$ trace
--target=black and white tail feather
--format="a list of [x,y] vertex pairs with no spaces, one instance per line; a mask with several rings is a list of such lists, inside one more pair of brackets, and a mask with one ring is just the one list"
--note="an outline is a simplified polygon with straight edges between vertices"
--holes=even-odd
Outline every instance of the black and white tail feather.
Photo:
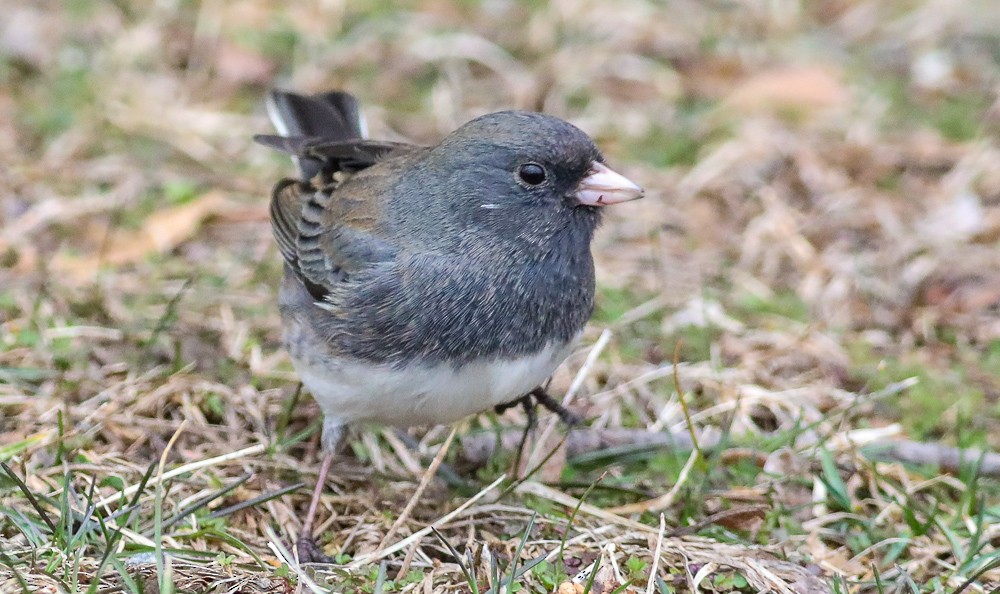
[[[268,96],[266,107],[269,117],[278,134],[285,139],[285,145],[276,148],[294,153],[292,157],[303,179],[310,179],[319,172],[323,161],[298,154],[305,145],[294,142],[308,140],[313,142],[336,143],[355,141],[367,138],[367,127],[356,98],[351,94],[340,91],[332,91],[309,96],[274,89]],[[259,137],[269,139],[275,137]]]
[[266,103],[267,111],[278,135],[258,135],[253,138],[256,142],[291,155],[299,171],[299,179],[306,182],[322,172],[327,178],[336,172],[356,172],[372,165],[385,155],[394,151],[412,149],[412,145],[396,142],[367,140],[367,127],[355,98],[346,92],[332,91],[309,96],[276,90],[271,92]]

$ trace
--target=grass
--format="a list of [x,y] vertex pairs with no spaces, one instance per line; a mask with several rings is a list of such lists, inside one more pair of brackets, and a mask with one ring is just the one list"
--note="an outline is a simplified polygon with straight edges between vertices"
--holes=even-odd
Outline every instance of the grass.
[[[510,592],[880,592],[994,592],[1000,577],[1000,486],[986,456],[946,472],[929,461],[900,462],[885,453],[896,438],[1000,451],[1000,271],[995,80],[1000,72],[989,3],[976,0],[945,9],[928,1],[725,5],[631,1],[574,7],[538,2],[280,3],[49,2],[12,9],[19,37],[0,32],[0,460],[0,591],[5,592]],[[456,473],[431,482],[389,542],[384,541],[448,433],[448,427],[411,429],[412,452],[389,430],[361,427],[323,496],[321,543],[338,561],[335,567],[300,568],[290,553],[317,469],[318,411],[282,353],[274,293],[282,268],[267,225],[266,192],[291,166],[248,140],[269,129],[261,105],[270,86],[316,90],[343,86],[361,97],[374,136],[430,143],[472,116],[502,108],[543,109],[577,123],[598,140],[610,162],[648,189],[647,199],[611,210],[594,244],[599,285],[595,315],[578,351],[553,378],[552,393],[561,397],[580,374],[575,410],[588,420],[577,437],[623,435],[619,443],[555,453],[529,477],[515,480],[517,455],[508,448],[482,460],[472,450],[519,433],[526,420],[520,410],[466,420],[445,459]],[[612,338],[589,366],[587,352],[606,328]],[[810,71],[836,73],[821,97]],[[682,399],[701,452],[692,458]],[[643,442],[670,435],[674,447]],[[780,84],[760,85],[777,71]]]

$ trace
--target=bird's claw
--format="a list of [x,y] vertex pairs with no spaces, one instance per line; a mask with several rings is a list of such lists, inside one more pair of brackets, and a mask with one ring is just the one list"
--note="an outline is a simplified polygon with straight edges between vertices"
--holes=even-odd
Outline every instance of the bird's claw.
[[312,536],[301,536],[296,543],[296,550],[300,564],[308,564],[312,563],[323,564],[334,564],[335,560],[331,557],[325,554]]
[[574,427],[582,424],[582,418],[569,410],[547,393],[544,387],[540,386],[516,400],[494,406],[494,411],[498,414],[502,414],[509,409],[519,405],[523,406],[528,414],[528,428],[533,430],[535,423],[535,417],[533,413],[534,404],[537,404],[556,414],[567,426]]
[[558,415],[560,419],[569,427],[574,427],[582,424],[582,418],[569,410],[549,395],[543,387],[539,386],[527,395],[534,398],[535,402],[552,412]]

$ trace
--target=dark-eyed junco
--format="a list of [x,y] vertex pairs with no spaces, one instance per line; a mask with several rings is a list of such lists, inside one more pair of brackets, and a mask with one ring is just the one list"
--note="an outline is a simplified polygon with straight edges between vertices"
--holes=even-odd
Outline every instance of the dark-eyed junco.
[[311,528],[318,497],[348,424],[368,421],[399,426],[446,423],[524,398],[547,379],[565,358],[592,312],[595,286],[590,243],[604,206],[641,197],[642,189],[606,166],[599,150],[585,133],[561,119],[537,113],[510,111],[487,114],[466,123],[433,148],[367,140],[355,98],[339,91],[310,96],[277,91],[270,94],[269,113],[281,136],[257,136],[257,141],[291,154],[299,167],[299,178],[281,180],[273,191],[270,208],[273,231],[286,265],[279,296],[285,343],[299,376],[324,411],[323,446],[326,455],[299,545],[300,555],[316,558]]

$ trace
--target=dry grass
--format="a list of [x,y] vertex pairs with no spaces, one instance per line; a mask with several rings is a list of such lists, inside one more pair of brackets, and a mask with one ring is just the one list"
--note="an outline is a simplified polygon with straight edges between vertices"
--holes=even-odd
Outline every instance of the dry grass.
[[[999,586],[1000,485],[970,462],[946,474],[932,465],[902,464],[880,455],[878,443],[904,437],[954,446],[1000,449],[1000,101],[1000,15],[988,0],[924,0],[521,2],[410,2],[404,9],[380,2],[129,2],[0,0],[0,398],[0,556],[2,592],[106,592],[465,591],[506,586],[533,592],[938,592],[992,592]],[[419,498],[412,497],[449,431],[446,426],[411,432],[420,444],[413,452],[391,431],[363,430],[321,503],[323,541],[343,567],[303,571],[288,555],[315,476],[318,411],[306,395],[295,395],[295,377],[280,347],[274,292],[281,267],[266,220],[266,192],[291,166],[248,139],[269,129],[261,107],[263,91],[274,85],[309,90],[344,87],[363,99],[373,136],[431,142],[472,116],[504,107],[539,109],[567,118],[596,136],[612,163],[649,189],[646,200],[614,209],[598,238],[599,310],[583,345],[553,381],[556,395],[575,387],[574,405],[596,435],[625,435],[615,447],[554,453],[529,480],[516,481],[509,450],[474,468],[470,448],[525,420],[515,412],[464,421],[446,460],[460,476],[429,482]],[[556,430],[534,445],[533,465],[560,440]],[[641,444],[646,434],[679,436],[674,449]],[[602,331],[611,339],[584,365]]]

